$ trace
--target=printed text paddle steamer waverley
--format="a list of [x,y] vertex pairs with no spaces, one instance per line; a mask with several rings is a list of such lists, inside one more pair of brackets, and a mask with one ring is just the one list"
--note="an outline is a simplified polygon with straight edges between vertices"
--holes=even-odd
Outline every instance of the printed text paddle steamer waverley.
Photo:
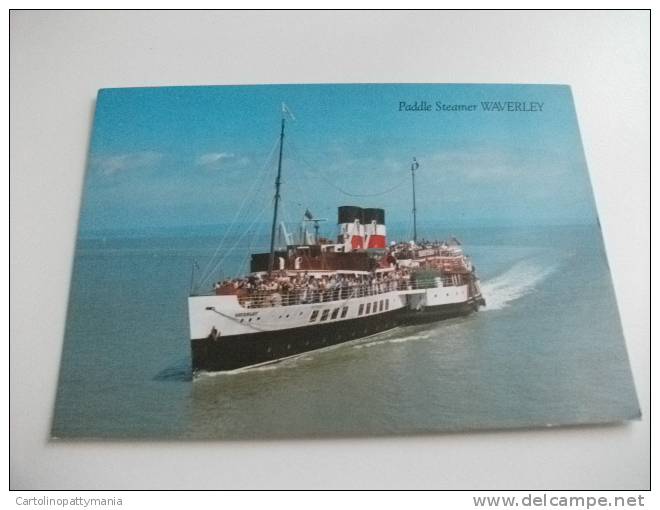
[[[318,237],[318,227],[315,235],[303,234],[304,242],[289,245],[278,251],[275,246],[285,122],[282,118],[270,252],[251,255],[251,274],[245,277],[217,283],[212,293],[190,295],[188,299],[193,371],[228,371],[269,363],[310,351],[365,337],[403,325],[433,321],[468,314],[485,304],[473,266],[457,241],[418,242],[415,222],[413,239],[407,243],[387,242],[384,210],[343,205],[338,210],[339,234],[335,243]],[[415,160],[412,167],[413,191],[413,217],[415,221],[414,173],[418,166]],[[307,219],[314,221],[308,210]]]

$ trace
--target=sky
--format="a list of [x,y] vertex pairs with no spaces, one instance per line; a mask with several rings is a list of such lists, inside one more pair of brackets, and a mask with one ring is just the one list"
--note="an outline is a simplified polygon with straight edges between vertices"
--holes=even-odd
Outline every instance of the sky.
[[[337,205],[385,208],[387,223],[410,223],[412,203],[410,168],[413,156],[420,163],[416,175],[418,221],[459,226],[494,226],[592,224],[598,221],[569,86],[553,85],[268,85],[252,86],[180,87],[107,89],[99,91],[85,183],[80,226],[82,232],[226,224],[233,221],[266,223],[271,220],[282,102],[286,103],[296,119],[287,118],[283,155],[281,220],[299,222],[307,207],[315,216],[329,219],[325,228],[335,233]],[[399,111],[402,102],[478,105],[475,111]],[[482,101],[543,103],[543,111],[483,111]]]

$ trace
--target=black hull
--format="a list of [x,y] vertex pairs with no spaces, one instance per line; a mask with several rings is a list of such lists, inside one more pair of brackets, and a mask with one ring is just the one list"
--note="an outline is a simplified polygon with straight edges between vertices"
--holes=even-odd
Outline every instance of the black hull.
[[409,310],[407,309],[402,312],[401,321],[403,325],[423,324],[442,320],[469,314],[474,311],[477,311],[482,302],[470,300],[470,301],[462,303],[426,307],[420,310]]
[[304,327],[224,337],[196,339],[191,341],[193,371],[227,371],[276,361],[310,351],[320,349],[376,334],[403,325],[427,323],[468,314],[477,310],[480,303],[471,300],[465,303],[428,307],[418,311],[403,309],[349,320],[320,324]]

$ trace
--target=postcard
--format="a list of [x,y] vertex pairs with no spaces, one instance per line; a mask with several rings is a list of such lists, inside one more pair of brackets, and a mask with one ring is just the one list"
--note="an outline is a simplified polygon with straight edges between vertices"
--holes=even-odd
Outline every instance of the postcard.
[[98,94],[81,210],[52,434],[55,439],[253,439],[389,435],[613,423],[641,417],[569,85],[344,84],[340,85],[271,85],[102,89]]

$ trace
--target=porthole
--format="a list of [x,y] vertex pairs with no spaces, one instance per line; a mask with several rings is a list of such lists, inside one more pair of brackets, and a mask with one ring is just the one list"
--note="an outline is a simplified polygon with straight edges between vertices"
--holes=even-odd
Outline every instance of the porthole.
[[287,350],[290,350],[291,348],[291,344],[287,344]]

